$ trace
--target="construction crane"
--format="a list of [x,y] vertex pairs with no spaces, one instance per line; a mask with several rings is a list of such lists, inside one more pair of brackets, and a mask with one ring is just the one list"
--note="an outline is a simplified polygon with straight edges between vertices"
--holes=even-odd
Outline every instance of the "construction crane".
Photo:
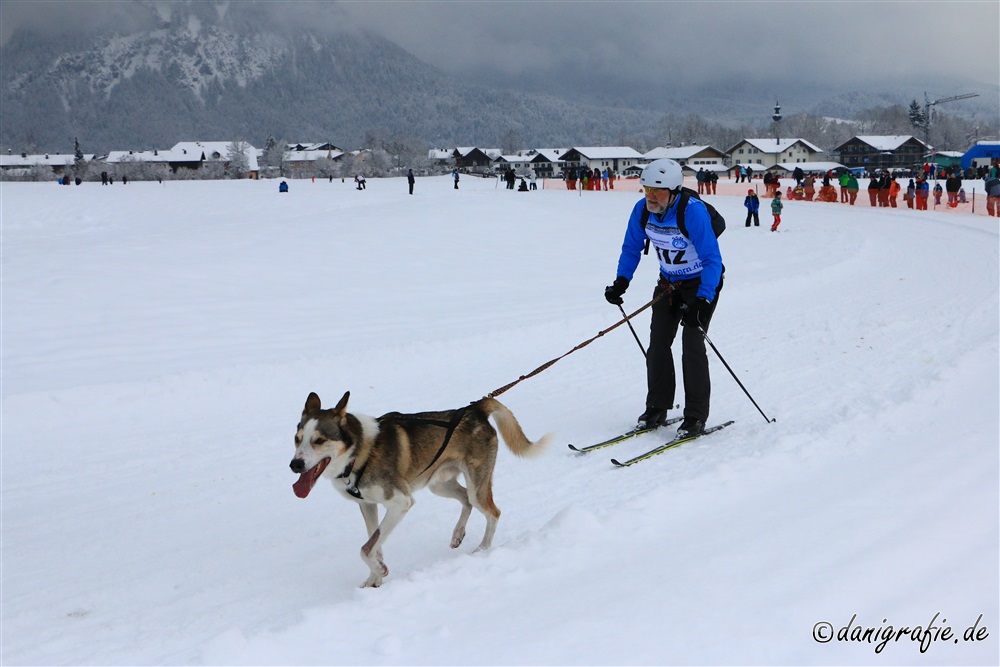
[[931,107],[939,104],[980,96],[976,93],[970,93],[941,98],[931,101],[926,91],[924,94],[925,99],[923,125],[925,139],[928,149],[930,148],[929,136],[931,123]]

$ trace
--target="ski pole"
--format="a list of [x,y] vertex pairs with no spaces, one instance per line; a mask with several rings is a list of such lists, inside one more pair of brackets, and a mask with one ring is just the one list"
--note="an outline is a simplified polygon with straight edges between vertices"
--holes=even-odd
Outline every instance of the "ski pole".
[[737,383],[768,423],[774,423],[777,419],[769,419],[753,398],[726,361],[701,326],[698,326],[697,329],[708,343]]
[[645,358],[647,355],[646,351],[642,343],[631,323],[629,317],[625,312],[622,305],[618,303],[618,306],[626,322],[642,352]]

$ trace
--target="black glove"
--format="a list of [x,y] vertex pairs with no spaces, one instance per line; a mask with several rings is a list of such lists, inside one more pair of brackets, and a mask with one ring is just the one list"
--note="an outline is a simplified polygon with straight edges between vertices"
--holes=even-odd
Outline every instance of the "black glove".
[[697,298],[693,303],[684,305],[682,319],[685,326],[699,327],[704,330],[708,325],[712,311],[712,306],[711,302],[704,298]]
[[622,297],[629,285],[629,280],[621,276],[618,276],[613,283],[613,284],[605,288],[604,296],[609,303],[613,305],[620,305],[624,303]]

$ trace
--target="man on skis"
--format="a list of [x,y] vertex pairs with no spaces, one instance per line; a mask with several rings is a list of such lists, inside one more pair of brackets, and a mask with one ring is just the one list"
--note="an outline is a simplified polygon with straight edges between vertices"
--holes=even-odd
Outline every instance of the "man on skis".
[[639,425],[649,427],[666,424],[668,408],[674,404],[676,377],[671,347],[682,322],[682,364],[685,404],[678,436],[694,435],[704,430],[709,414],[711,386],[704,336],[714,312],[723,283],[724,269],[720,250],[709,212],[698,198],[682,192],[683,177],[680,165],[671,159],[659,159],[646,166],[640,179],[645,197],[633,207],[627,226],[614,282],[604,290],[606,301],[620,306],[648,240],[656,251],[660,269],[653,297],[660,296],[652,308],[649,348],[647,354],[647,390],[645,410],[639,418]]

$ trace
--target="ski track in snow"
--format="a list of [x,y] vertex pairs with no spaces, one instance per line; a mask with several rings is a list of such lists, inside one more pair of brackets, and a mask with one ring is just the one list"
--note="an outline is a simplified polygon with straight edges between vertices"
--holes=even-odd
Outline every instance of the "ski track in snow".
[[[492,551],[472,555],[486,523],[475,512],[462,548],[447,547],[459,507],[424,491],[384,548],[390,575],[378,591],[356,589],[368,572],[357,554],[366,536],[359,511],[322,483],[304,502],[291,493],[292,436],[307,393],[316,390],[328,405],[350,389],[352,411],[372,414],[460,407],[553,359],[621,318],[604,300],[635,193],[506,192],[487,179],[420,178],[412,198],[403,179],[372,179],[364,193],[348,184],[291,180],[291,193],[278,196],[276,182],[178,182],[78,187],[0,183],[3,228],[2,663],[8,664],[998,664],[1000,528],[998,234],[993,218],[788,201],[780,233],[744,228],[740,198],[713,199],[730,224],[721,242],[728,272],[710,337],[774,424],[767,424],[712,353],[713,421],[736,419],[734,426],[628,469],[614,470],[607,459],[634,456],[667,438],[656,433],[580,457],[564,443],[588,444],[631,426],[644,401],[644,360],[624,325],[501,396],[533,440],[552,430],[558,437],[544,458],[520,461],[501,446],[494,485],[502,515]],[[981,614],[990,634],[984,642],[936,642],[924,653],[908,639],[875,654],[872,643],[813,641],[813,624],[923,626],[938,612],[960,633]],[[626,296],[626,311],[646,303],[657,273],[653,258],[645,256]],[[634,322],[645,346],[648,310]]]

